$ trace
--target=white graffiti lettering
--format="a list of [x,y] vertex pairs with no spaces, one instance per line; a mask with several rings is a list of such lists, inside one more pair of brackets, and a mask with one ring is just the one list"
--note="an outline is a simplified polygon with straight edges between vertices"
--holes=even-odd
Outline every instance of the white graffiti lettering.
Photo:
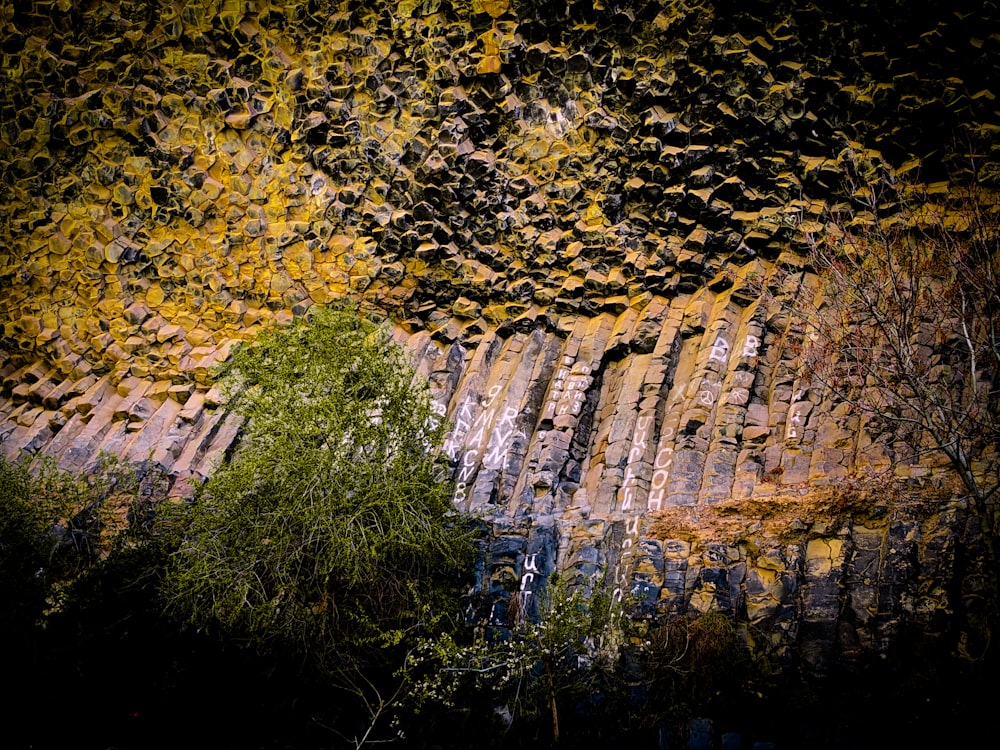
[[450,435],[445,440],[442,449],[450,461],[454,461],[456,458],[461,447],[461,444]]
[[632,446],[630,450],[628,459],[630,463],[641,460],[647,446],[647,429],[651,421],[651,417],[647,416],[640,416],[637,421]]
[[467,421],[472,419],[471,404],[471,398],[467,396],[461,403],[459,411],[459,418]]
[[664,497],[664,491],[662,488],[651,491],[647,501],[647,511],[653,511],[659,510],[661,509]]
[[444,442],[443,449],[445,453],[451,461],[455,461],[462,447],[462,441],[472,424],[472,417],[471,398],[467,395],[459,405],[455,419],[455,425],[454,429],[446,438]]
[[[651,490],[647,502],[647,510],[659,510],[662,506],[670,470],[672,463],[674,450],[672,446],[666,445],[657,452],[653,464],[654,471],[651,480]],[[674,436],[674,427],[665,427],[662,432],[661,441],[668,440]]]
[[797,407],[797,403],[800,402],[805,393],[805,389],[799,389],[794,394],[791,400],[790,408],[788,418],[788,426],[786,432],[786,439],[794,439],[799,437],[802,420],[801,409]]
[[476,422],[474,426],[478,425],[478,429],[472,436],[468,444],[470,448],[478,448],[482,447],[483,440],[485,436],[486,425],[493,421],[495,414],[495,409],[488,412],[484,412]]
[[786,436],[788,438],[797,438],[799,434],[799,430],[802,423],[802,414],[794,405],[793,406],[789,414],[789,424]]
[[730,346],[728,342],[720,336],[716,338],[709,355],[709,360],[713,360],[725,363],[728,356],[728,353]]
[[698,402],[704,406],[711,407],[715,402],[717,396],[716,392],[719,387],[707,380],[703,380],[698,393]]
[[485,407],[490,408],[503,389],[503,385],[494,385],[489,389],[487,402],[485,403]]
[[[564,355],[562,359],[562,365],[557,369],[550,387],[549,397],[543,409],[543,418],[552,418],[570,413],[578,415],[581,411],[585,396],[584,392],[589,385],[589,378],[585,376],[591,371],[588,365],[574,365],[571,357]],[[574,375],[574,370],[583,374]]]
[[667,446],[659,451],[654,461],[654,469],[664,470],[669,469],[672,462],[673,447]]
[[760,339],[757,337],[752,335],[748,335],[745,340],[741,356],[745,358],[753,358],[757,356],[758,350],[761,343]]
[[623,487],[623,499],[621,507],[621,511],[626,511],[631,509],[632,500],[633,492],[633,488],[629,486]]
[[458,477],[459,482],[467,483],[472,477],[476,468],[477,451],[470,450],[465,453],[459,472]]
[[633,433],[629,456],[621,491],[621,497],[622,501],[620,509],[624,511],[630,510],[635,496],[635,488],[638,478],[637,470],[634,464],[641,461],[646,450],[649,430],[653,420],[651,415],[644,414],[638,416]]
[[500,469],[506,462],[509,439],[515,435],[523,437],[524,433],[519,431],[515,432],[514,421],[518,411],[515,407],[506,407],[498,425],[496,425],[491,436],[490,443],[491,447],[482,461],[487,468]]

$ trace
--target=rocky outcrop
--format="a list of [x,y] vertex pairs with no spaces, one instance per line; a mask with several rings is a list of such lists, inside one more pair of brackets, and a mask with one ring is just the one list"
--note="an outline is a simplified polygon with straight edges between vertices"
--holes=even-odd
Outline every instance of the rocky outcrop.
[[[908,4],[854,2],[833,11],[792,3],[633,2],[598,11],[594,4],[494,2],[252,3],[226,2],[9,5],[4,14],[1,152],[5,183],[0,256],[0,448],[9,458],[43,453],[85,472],[103,451],[163,467],[184,495],[234,443],[240,424],[220,409],[210,372],[236,342],[321,304],[348,297],[389,317],[452,427],[444,449],[453,462],[456,506],[486,516],[494,525],[481,582],[484,617],[503,628],[513,602],[530,610],[551,571],[635,597],[647,612],[721,609],[738,614],[780,659],[795,653],[817,671],[834,655],[883,654],[906,627],[932,632],[963,600],[942,582],[956,576],[956,546],[967,542],[962,508],[942,502],[930,516],[888,506],[876,512],[789,515],[786,527],[758,530],[779,498],[808,497],[849,477],[894,465],[900,479],[937,484],[940,465],[881,440],[808,374],[797,357],[804,333],[757,289],[770,283],[778,300],[814,289],[800,255],[849,180],[853,184],[923,168],[933,180],[940,137],[962,122],[980,128],[989,167],[998,36],[988,33],[992,4],[967,16],[931,3],[919,14]],[[713,537],[711,514],[734,503],[744,533]]]

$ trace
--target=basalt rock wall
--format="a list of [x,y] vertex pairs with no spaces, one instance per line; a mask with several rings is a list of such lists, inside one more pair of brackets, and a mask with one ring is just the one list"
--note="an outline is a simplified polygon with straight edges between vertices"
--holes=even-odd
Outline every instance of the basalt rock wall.
[[[818,292],[818,281],[801,268],[810,236],[861,187],[916,174],[947,192],[948,145],[961,136],[974,143],[981,177],[996,178],[996,5],[841,2],[835,10],[788,2],[627,2],[612,4],[497,2],[43,2],[2,6],[0,281],[0,448],[9,458],[52,455],[63,467],[87,471],[103,451],[164,468],[181,496],[208,474],[238,437],[239,422],[221,410],[210,372],[240,339],[344,297],[386,316],[430,382],[436,407],[453,424],[444,448],[453,463],[456,505],[492,520],[478,587],[480,615],[500,628],[534,605],[549,573],[562,570],[581,585],[632,596],[646,613],[724,610],[739,616],[748,636],[779,657],[823,671],[830,660],[884,654],[911,631],[976,648],[953,615],[975,597],[966,515],[933,455],[914,457],[809,378],[798,357],[804,333],[775,301]],[[873,497],[864,508],[830,500],[838,482],[891,466],[935,505]],[[772,278],[773,297],[754,291]]]

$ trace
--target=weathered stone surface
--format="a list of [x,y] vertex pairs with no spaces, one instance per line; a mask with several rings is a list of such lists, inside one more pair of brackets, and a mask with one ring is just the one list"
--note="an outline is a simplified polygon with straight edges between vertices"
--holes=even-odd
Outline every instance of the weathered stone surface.
[[[777,297],[796,293],[803,250],[849,175],[914,170],[909,154],[935,151],[959,115],[995,133],[996,34],[963,55],[893,24],[892,11],[861,23],[841,8],[747,2],[736,8],[653,2],[600,13],[585,4],[484,3],[469,18],[433,3],[355,3],[332,16],[278,1],[224,4],[217,12],[135,14],[133,3],[93,3],[68,15],[46,1],[0,15],[3,27],[0,164],[5,186],[0,237],[0,451],[11,457],[50,454],[64,467],[86,471],[102,450],[158,464],[175,478],[174,493],[189,494],[238,437],[239,421],[222,413],[211,375],[239,340],[345,297],[387,316],[430,383],[437,412],[452,425],[443,450],[452,462],[456,506],[492,517],[495,528],[482,585],[489,621],[499,628],[531,608],[548,573],[565,570],[577,584],[636,596],[646,613],[725,610],[770,629],[775,653],[797,647],[810,669],[825,670],[833,646],[857,654],[886,648],[909,601],[924,623],[956,603],[928,581],[953,574],[958,510],[933,520],[866,521],[823,529],[790,521],[793,540],[754,535],[758,518],[741,518],[749,537],[722,541],[697,525],[711,508],[804,492],[889,465],[891,449],[809,376],[798,356],[803,337],[756,289],[774,279]],[[698,533],[652,536],[661,511],[684,514]],[[981,19],[930,7],[964,44]],[[943,468],[925,456],[899,473],[933,480]]]

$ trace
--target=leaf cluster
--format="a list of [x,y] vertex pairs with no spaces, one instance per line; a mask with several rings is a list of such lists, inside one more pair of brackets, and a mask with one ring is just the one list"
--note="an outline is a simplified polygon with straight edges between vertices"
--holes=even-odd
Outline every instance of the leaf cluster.
[[0,588],[11,612],[19,609],[26,618],[37,616],[44,600],[48,598],[47,616],[57,610],[83,575],[105,561],[115,547],[126,543],[126,539],[151,506],[153,489],[135,469],[120,465],[115,459],[103,455],[93,475],[81,478],[59,469],[51,459],[39,459],[33,464],[0,460]]
[[289,646],[328,667],[359,649],[398,639],[391,634],[419,624],[422,612],[452,607],[451,585],[471,550],[467,532],[454,513],[436,452],[444,427],[432,411],[428,389],[415,375],[403,351],[383,328],[349,308],[315,310],[310,319],[266,331],[255,341],[237,348],[222,374],[229,409],[245,418],[243,435],[232,459],[218,468],[186,511],[188,532],[168,571],[167,590],[173,608],[194,623],[261,647]]
[[447,633],[434,639],[421,639],[409,655],[405,668],[410,684],[405,703],[415,714],[448,708],[470,710],[478,716],[498,712],[506,718],[504,731],[518,718],[530,719],[550,714],[557,729],[558,704],[573,703],[590,698],[600,682],[612,673],[623,638],[620,619],[609,596],[599,593],[588,600],[581,591],[571,589],[555,574],[540,596],[538,621],[522,620],[508,632],[478,629],[461,634]]

